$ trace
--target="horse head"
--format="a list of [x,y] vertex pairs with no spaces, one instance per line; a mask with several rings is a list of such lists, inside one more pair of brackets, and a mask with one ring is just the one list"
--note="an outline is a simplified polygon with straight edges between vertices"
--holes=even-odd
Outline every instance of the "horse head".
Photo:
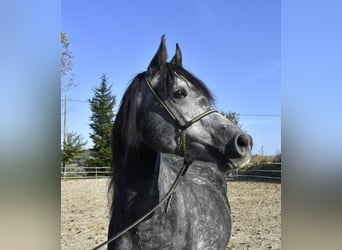
[[226,171],[231,169],[240,167],[248,162],[251,156],[252,143],[252,137],[236,126],[226,118],[213,109],[213,96],[203,82],[198,79],[182,66],[182,53],[177,43],[176,48],[176,53],[169,63],[167,60],[167,52],[165,42],[165,37],[163,34],[160,45],[155,55],[151,61],[139,85],[139,93],[137,97],[137,108],[139,115],[137,118],[137,126],[141,132],[142,141],[152,149],[157,152],[176,154],[182,156],[186,153],[188,157],[196,160],[217,162],[221,171]]

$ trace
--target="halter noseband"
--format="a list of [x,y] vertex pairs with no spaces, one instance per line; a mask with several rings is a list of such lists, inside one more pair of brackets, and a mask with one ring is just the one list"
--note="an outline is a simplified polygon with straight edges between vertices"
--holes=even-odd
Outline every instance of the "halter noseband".
[[206,111],[201,114],[196,116],[196,117],[182,125],[175,115],[167,105],[164,101],[161,100],[161,99],[155,91],[152,86],[148,79],[145,78],[145,81],[150,90],[155,97],[161,105],[163,108],[175,122],[176,123],[181,134],[181,143],[183,152],[184,162],[192,162],[192,160],[187,157],[187,152],[186,133],[186,129],[206,116],[215,112],[217,112],[217,110],[213,109],[212,108],[207,111]]

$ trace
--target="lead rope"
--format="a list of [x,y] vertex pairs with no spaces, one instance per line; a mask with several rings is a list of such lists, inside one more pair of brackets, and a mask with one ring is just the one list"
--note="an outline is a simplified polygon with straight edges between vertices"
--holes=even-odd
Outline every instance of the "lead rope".
[[106,241],[100,244],[91,250],[96,250],[112,242],[136,226],[143,221],[150,215],[155,211],[165,202],[167,202],[166,204],[165,213],[167,212],[174,193],[175,193],[176,189],[182,178],[183,178],[187,171],[190,165],[192,164],[193,160],[187,157],[187,152],[186,131],[186,127],[185,129],[181,129],[181,141],[184,159],[183,164],[183,166],[178,173],[176,178],[169,190],[162,200],[151,210],[139,219],[130,225],[126,228],[115,235]]
[[[192,160],[187,157],[187,149],[186,136],[185,129],[183,130],[181,130],[181,141],[182,145],[183,153],[184,158],[182,171],[181,176],[182,177],[184,176],[187,171],[189,167],[192,163]],[[167,201],[165,211],[166,214],[167,212],[171,201],[173,197],[173,195],[176,190],[176,188],[181,179],[180,177],[178,180],[176,179],[178,182]]]
[[170,188],[168,192],[162,200],[151,210],[139,219],[130,225],[126,228],[115,235],[106,241],[91,249],[92,250],[96,250],[112,242],[136,226],[143,221],[150,215],[155,211],[166,201],[167,201],[176,190],[176,188],[179,183],[181,179],[185,174],[187,170],[192,163],[192,161],[184,159],[184,163],[182,168],[181,169],[178,173],[176,178],[174,182]]

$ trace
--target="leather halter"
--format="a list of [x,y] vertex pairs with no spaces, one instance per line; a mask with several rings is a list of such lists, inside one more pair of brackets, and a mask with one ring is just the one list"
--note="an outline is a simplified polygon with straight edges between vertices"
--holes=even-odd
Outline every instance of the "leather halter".
[[145,78],[145,81],[150,90],[155,97],[159,102],[164,109],[175,122],[177,124],[178,128],[181,133],[181,141],[183,153],[184,161],[186,161],[190,160],[187,156],[187,150],[186,145],[187,147],[186,138],[186,129],[206,116],[215,112],[217,112],[217,110],[213,109],[212,108],[207,111],[206,111],[187,122],[183,125],[179,121],[176,116],[167,105],[164,101],[161,100],[161,99],[155,91],[152,86],[148,79]]
[[167,105],[158,95],[153,88],[149,81],[145,78],[146,83],[152,93],[159,102],[164,109],[176,123],[181,134],[181,141],[184,159],[183,166],[178,173],[175,180],[167,193],[161,201],[153,208],[147,213],[143,216],[127,227],[106,241],[98,245],[91,250],[96,250],[112,242],[120,237],[127,232],[132,229],[143,221],[148,217],[155,211],[165,202],[167,202],[166,205],[165,212],[167,212],[172,196],[176,190],[176,189],[182,178],[183,178],[193,161],[192,159],[188,158],[187,153],[186,130],[188,128],[192,125],[208,115],[218,111],[214,109],[209,109],[209,110],[197,116],[188,122],[184,125],[182,125],[175,115]]

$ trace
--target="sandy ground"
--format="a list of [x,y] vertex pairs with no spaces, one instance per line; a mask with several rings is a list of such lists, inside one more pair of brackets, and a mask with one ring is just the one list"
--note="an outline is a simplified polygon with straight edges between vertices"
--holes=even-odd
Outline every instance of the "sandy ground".
[[[277,249],[281,249],[281,184],[257,182],[234,182],[228,182],[228,195],[232,211],[232,218],[233,222],[231,239],[227,249],[235,250],[239,249],[243,250],[248,249],[254,250]],[[107,179],[87,179],[83,180],[61,180],[61,249],[90,249],[102,242],[106,240],[107,228],[109,219],[108,215],[107,190]]]

